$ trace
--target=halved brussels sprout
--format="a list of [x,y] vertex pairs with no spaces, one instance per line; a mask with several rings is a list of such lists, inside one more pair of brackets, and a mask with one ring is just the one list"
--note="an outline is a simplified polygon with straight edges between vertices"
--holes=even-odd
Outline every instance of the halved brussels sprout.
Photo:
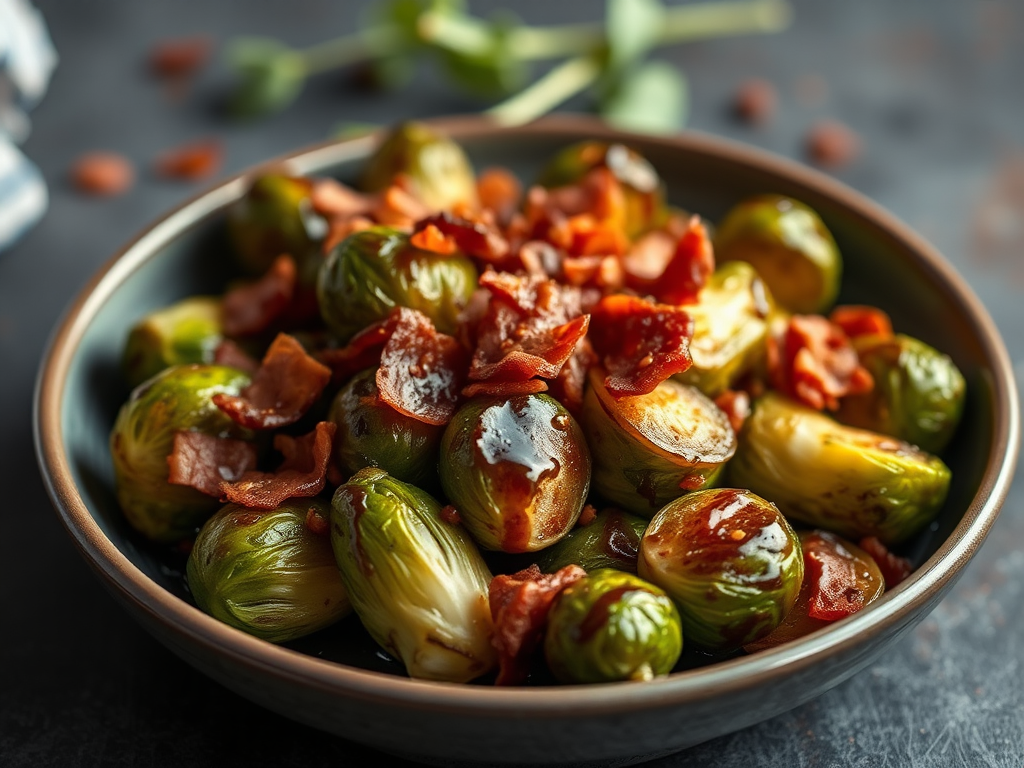
[[273,643],[288,642],[333,624],[350,612],[351,608],[334,556],[326,527],[323,534],[314,533],[306,523],[310,511],[319,516],[325,526],[330,514],[330,505],[316,499],[296,499],[270,511],[254,510],[235,504],[226,505],[204,524],[191,551],[187,566],[188,585],[198,608],[223,622]]
[[730,210],[717,229],[714,241],[716,259],[720,263],[737,260],[751,263],[768,286],[775,300],[784,308],[792,312],[807,314],[822,312],[833,303],[838,293],[841,279],[842,261],[833,237],[820,218],[811,208],[795,200],[778,195],[762,195],[743,201]]
[[963,376],[950,358],[917,339],[901,334],[892,339],[871,336],[855,339],[854,344],[862,365],[871,373],[875,384],[871,393],[843,398],[836,418],[843,423],[896,437],[931,453],[940,453],[952,438],[962,414],[966,387]]
[[221,302],[217,297],[191,297],[149,314],[132,327],[127,340],[122,361],[122,365],[128,385],[133,388],[170,366],[182,364],[213,363],[216,349],[222,339]]
[[634,680],[649,680],[669,673],[682,653],[683,641],[679,612],[664,591],[634,575],[615,570],[597,570],[563,590],[549,612],[544,649],[549,668],[557,679],[565,683],[600,683]]
[[735,489],[714,489],[690,493],[668,504],[653,518],[641,542],[638,575],[663,588],[678,606],[687,643],[713,653],[727,652],[759,639],[775,629],[794,605],[804,576],[804,564],[799,541],[786,519],[773,504],[748,491]]
[[391,185],[399,173],[406,176],[416,197],[431,209],[446,210],[459,203],[474,205],[477,201],[475,176],[469,160],[462,148],[455,142],[422,123],[408,122],[399,125],[392,130],[369,160],[361,178],[361,186],[367,191],[380,191]]
[[322,316],[329,329],[343,342],[362,329],[387,317],[393,308],[401,306],[419,310],[429,317],[440,332],[451,334],[456,331],[458,314],[465,307],[477,286],[477,271],[471,260],[459,254],[445,255],[419,249],[411,244],[408,236],[392,228],[377,226],[355,233],[334,248],[327,256],[320,268],[317,291]]
[[777,393],[769,393],[758,400],[741,433],[740,446],[730,466],[730,480],[772,500],[788,517],[857,540],[866,536],[876,536],[886,545],[898,543],[919,532],[933,520],[946,498],[951,475],[942,460],[895,438],[839,424],[824,414],[801,405]]
[[403,662],[411,677],[464,683],[485,673],[496,665],[496,652],[491,643],[493,627],[487,594],[492,577],[473,541],[461,526],[443,521],[440,504],[427,493],[393,478],[381,469],[363,469],[336,490],[332,501],[331,538],[335,556],[353,606],[372,638]]
[[581,428],[563,406],[545,394],[530,394],[504,398],[476,397],[462,406],[447,427],[441,444],[440,473],[443,489],[459,513],[464,525],[483,548],[513,553],[535,551],[551,545],[566,535],[579,518],[590,484],[591,460]]
[[588,572],[601,569],[613,569],[624,572],[635,573],[640,540],[648,523],[646,519],[618,509],[610,508],[600,511],[589,524],[576,526],[563,538],[555,544],[541,551],[535,559],[536,564],[546,573],[554,573],[567,565],[578,565]]
[[695,387],[670,380],[663,382],[650,394],[614,400],[603,385],[604,373],[596,368],[591,370],[583,408],[583,425],[593,457],[595,489],[607,500],[636,514],[649,518],[667,503],[689,491],[713,485],[721,469],[736,451],[736,438],[726,414]]
[[121,507],[132,526],[154,541],[173,542],[193,534],[196,528],[220,506],[217,500],[189,487],[169,484],[167,458],[171,454],[175,431],[192,430],[223,437],[249,439],[252,433],[235,424],[211,402],[212,395],[219,393],[236,395],[251,382],[247,375],[234,369],[220,366],[187,365],[169,368],[136,388],[120,410],[110,437],[110,445],[115,475],[115,489]]

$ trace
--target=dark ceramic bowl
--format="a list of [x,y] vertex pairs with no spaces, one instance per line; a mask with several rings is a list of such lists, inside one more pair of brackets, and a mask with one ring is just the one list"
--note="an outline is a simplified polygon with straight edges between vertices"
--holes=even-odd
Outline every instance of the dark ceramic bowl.
[[[233,629],[195,609],[183,596],[178,573],[127,529],[114,499],[107,436],[125,391],[117,369],[126,330],[140,315],[190,294],[221,290],[228,275],[222,266],[224,209],[243,194],[245,180],[237,177],[186,203],[138,236],[87,285],[57,330],[39,378],[35,416],[38,456],[50,495],[83,556],[130,613],[171,650],[225,686],[281,714],[353,740],[432,763],[620,765],[664,755],[774,716],[813,698],[861,670],[928,614],[953,584],[992,526],[1010,483],[1018,446],[1018,403],[1007,353],[989,315],[955,271],[920,237],[860,195],[805,167],[741,146],[699,135],[658,138],[619,134],[590,119],[558,117],[523,128],[499,129],[480,119],[456,119],[438,124],[463,144],[478,166],[507,164],[528,180],[559,147],[586,138],[625,140],[648,156],[667,181],[671,202],[716,220],[738,199],[763,191],[792,195],[817,209],[836,237],[847,263],[841,301],[878,304],[892,315],[896,327],[949,353],[968,379],[969,397],[963,424],[946,458],[953,471],[952,491],[936,523],[907,549],[917,567],[910,578],[868,609],[804,639],[773,650],[676,673],[649,683],[507,689],[409,680],[379,658],[353,618],[342,631],[327,630],[294,647],[277,647]],[[316,147],[286,159],[294,171],[352,178],[375,142],[368,138]]]

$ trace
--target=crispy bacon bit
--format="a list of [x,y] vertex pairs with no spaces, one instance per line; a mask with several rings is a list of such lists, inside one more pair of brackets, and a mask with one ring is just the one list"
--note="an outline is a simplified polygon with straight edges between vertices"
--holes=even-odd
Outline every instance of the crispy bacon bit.
[[331,370],[310,357],[296,339],[282,332],[272,343],[250,385],[237,396],[219,393],[212,398],[215,405],[237,423],[251,429],[273,429],[293,423],[303,416],[320,395],[331,378]]
[[716,405],[726,414],[735,433],[739,433],[746,419],[751,414],[751,403],[750,396],[747,392],[740,390],[727,390],[715,398]]
[[214,360],[216,364],[235,368],[252,376],[259,370],[259,362],[242,349],[239,345],[229,339],[224,339],[218,345],[214,353]]
[[444,234],[433,224],[427,224],[424,228],[416,230],[410,239],[411,244],[416,248],[444,255],[450,255],[458,252],[458,247],[453,237]]
[[638,238],[623,257],[622,262],[626,275],[627,285],[641,293],[651,293],[658,279],[663,273],[676,252],[679,238],[664,229],[654,229]]
[[493,210],[501,221],[507,222],[519,206],[519,201],[522,195],[522,187],[516,176],[504,168],[487,168],[478,176],[476,186],[478,198],[482,207]]
[[418,222],[415,229],[418,234],[431,226],[455,243],[458,249],[466,254],[490,262],[498,262],[508,257],[510,249],[509,243],[497,228],[486,224],[481,220],[473,221],[444,211],[425,218]]
[[461,517],[459,514],[457,509],[452,505],[447,505],[441,508],[440,515],[443,520],[452,525],[457,525],[461,524]]
[[769,373],[774,387],[814,409],[838,410],[840,397],[869,392],[873,386],[873,380],[869,372],[859,364],[858,356],[840,327],[817,315],[794,315],[780,338],[772,337],[768,338],[768,359]]
[[829,318],[831,322],[840,327],[847,336],[852,339],[862,336],[879,336],[890,340],[894,335],[891,321],[888,315],[882,310],[871,306],[851,305],[837,306],[832,312]]
[[384,190],[377,198],[371,210],[372,217],[380,224],[405,229],[411,229],[416,222],[424,218],[430,214],[431,210],[409,191],[396,183]]
[[154,73],[162,77],[179,78],[190,76],[202,68],[208,61],[213,48],[213,39],[205,34],[196,36],[159,41],[152,49],[149,56],[149,64]]
[[257,466],[257,449],[247,441],[219,437],[195,431],[178,431],[174,434],[172,450],[167,460],[169,470],[168,483],[189,486],[205,494],[220,498],[222,483],[236,480]]
[[305,522],[306,527],[315,534],[322,536],[328,535],[330,530],[329,521],[318,511],[316,507],[311,506],[307,511]]
[[673,256],[655,285],[655,296],[662,302],[672,304],[681,304],[694,303],[715,268],[715,262],[711,241],[699,216],[693,216],[689,221],[686,231],[678,241]]
[[287,254],[277,258],[265,274],[258,280],[237,287],[227,292],[222,303],[222,320],[225,333],[231,336],[251,335],[266,330],[287,309],[295,292],[296,278],[296,268],[294,260]]
[[825,534],[819,533],[802,539],[802,546],[806,573],[811,589],[808,614],[812,618],[828,621],[834,621],[856,613],[865,606],[865,598],[859,574],[861,568],[856,559],[838,540]]
[[859,155],[861,147],[860,139],[856,133],[843,123],[833,120],[822,120],[811,126],[806,135],[806,151],[811,161],[822,167],[838,169],[851,163]]
[[912,566],[908,559],[894,555],[877,537],[864,537],[859,543],[860,548],[864,550],[877,564],[884,578],[886,589],[892,589],[906,579],[912,573]]
[[554,574],[543,574],[534,563],[528,568],[511,575],[498,575],[490,582],[489,601],[495,632],[493,642],[499,653],[499,672],[495,685],[514,685],[525,681],[532,655],[541,642],[549,611],[555,599],[562,590],[585,576],[586,572],[577,565],[566,566]]
[[462,395],[467,398],[471,398],[480,395],[506,397],[506,398],[522,394],[533,394],[548,391],[548,383],[541,379],[530,379],[523,381],[506,381],[502,380],[474,382],[462,388]]
[[593,310],[590,339],[608,374],[605,385],[614,398],[650,393],[664,380],[689,368],[692,362],[688,347],[693,333],[693,321],[683,308],[657,304],[623,294],[604,297]]
[[347,217],[358,215],[365,215],[373,205],[373,199],[369,196],[354,190],[333,179],[327,178],[323,178],[313,181],[310,196],[310,203],[314,211],[328,218]]
[[356,373],[367,368],[374,367],[379,364],[382,351],[391,334],[391,328],[389,321],[385,320],[369,326],[352,337],[347,346],[341,349],[326,349],[317,353],[318,360],[332,370],[332,380],[336,383],[343,382]]
[[551,394],[557,400],[573,415],[579,417],[582,411],[585,384],[588,372],[591,366],[596,363],[597,359],[590,342],[585,338],[578,342],[573,353],[563,366],[558,375],[551,384]]
[[155,170],[158,175],[165,178],[184,180],[199,180],[215,174],[221,167],[223,159],[223,146],[218,140],[203,140],[168,150],[158,156],[155,162]]
[[585,504],[578,520],[578,525],[584,527],[589,525],[595,521],[597,512],[596,509],[593,505]]
[[237,481],[223,483],[221,487],[225,500],[255,509],[274,509],[290,498],[315,496],[323,490],[336,425],[330,422],[319,422],[312,433],[296,438],[282,434],[275,435],[274,448],[283,454],[284,460],[275,472],[246,471]]
[[72,167],[71,174],[74,183],[78,189],[89,194],[111,196],[120,194],[128,190],[134,182],[134,170],[132,165],[124,156],[111,152],[92,152],[80,156]]
[[758,78],[752,78],[740,84],[734,97],[733,107],[736,115],[746,122],[751,123],[764,123],[774,114],[777,103],[777,94],[774,85],[769,81]]

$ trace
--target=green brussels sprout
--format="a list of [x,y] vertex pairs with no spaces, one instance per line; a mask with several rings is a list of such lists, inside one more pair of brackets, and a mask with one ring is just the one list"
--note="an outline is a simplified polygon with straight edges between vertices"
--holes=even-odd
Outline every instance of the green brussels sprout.
[[892,339],[877,337],[863,337],[853,340],[861,363],[872,375],[875,385],[870,393],[842,398],[836,418],[845,424],[882,433],[910,443],[930,453],[940,453],[950,441],[960,420],[964,404],[966,386],[963,376],[950,358],[921,341],[901,334]]
[[316,533],[306,524],[311,511],[326,523],[330,514],[329,504],[316,499],[294,499],[271,511],[249,509],[237,504],[229,504],[213,515],[202,527],[189,557],[186,571],[189,588],[198,607],[220,621],[274,643],[288,642],[331,625],[349,613],[351,608],[334,556],[327,531]]
[[663,382],[652,392],[646,395],[613,399],[603,385],[604,373],[596,368],[591,370],[583,407],[583,425],[594,460],[594,487],[606,500],[648,519],[670,501],[689,491],[714,485],[722,468],[736,450],[736,437],[726,414],[695,387],[670,380]]
[[686,311],[694,320],[694,333],[689,347],[693,363],[687,371],[677,375],[676,380],[695,386],[710,397],[719,395],[759,363],[764,354],[772,303],[768,290],[752,266],[743,262],[730,262],[718,268],[701,291],[696,304],[686,305]]
[[866,536],[876,536],[887,545],[899,543],[919,532],[933,520],[946,498],[951,476],[945,464],[938,458],[894,438],[840,424],[820,412],[805,407],[777,393],[768,393],[757,401],[743,428],[738,451],[730,466],[730,481],[773,500],[788,517],[857,540]]
[[606,167],[622,185],[625,198],[625,228],[628,235],[633,238],[663,223],[668,217],[664,185],[653,166],[639,153],[621,144],[610,144],[592,141],[572,145],[559,152],[541,173],[538,183],[544,187],[553,188],[577,183],[590,171],[598,167]]
[[331,250],[321,265],[317,288],[321,314],[328,327],[343,343],[360,330],[387,317],[395,306],[404,306],[421,311],[430,318],[440,332],[451,334],[456,331],[458,314],[468,302],[477,286],[477,271],[471,260],[461,255],[444,255],[419,249],[411,244],[408,236],[391,228],[377,226],[355,233]]
[[428,424],[401,413],[379,399],[374,368],[357,374],[337,394],[330,409],[329,420],[338,425],[333,447],[333,459],[335,466],[347,476],[365,467],[379,467],[397,479],[422,487],[436,481],[438,453],[444,427]]
[[196,528],[220,506],[217,500],[189,487],[169,484],[167,459],[172,450],[175,431],[189,430],[238,439],[250,439],[251,433],[235,424],[211,402],[212,395],[219,393],[236,395],[251,382],[247,375],[234,369],[220,366],[187,365],[168,368],[135,389],[120,410],[109,439],[115,474],[115,488],[119,503],[130,524],[150,539],[161,542],[173,542],[193,534]]
[[544,394],[526,394],[508,398],[476,397],[462,406],[447,427],[442,440],[439,469],[442,487],[476,541],[484,548],[512,553],[535,551],[551,545],[567,534],[579,518],[589,487],[592,461],[581,429],[565,408],[554,399]]
[[455,142],[422,123],[408,122],[399,125],[391,131],[368,161],[361,178],[361,185],[367,192],[381,191],[391,185],[397,175],[404,174],[411,183],[413,194],[432,210],[446,210],[459,203],[475,205],[477,200],[475,175],[471,163],[462,148]]
[[133,388],[165,369],[174,365],[213,362],[216,349],[222,339],[221,302],[217,297],[191,297],[147,315],[134,326],[129,333],[122,361],[122,367],[129,386]]
[[336,490],[332,501],[331,538],[335,556],[354,609],[373,639],[403,662],[411,677],[465,683],[491,670],[496,662],[496,652],[491,643],[493,628],[487,591],[492,577],[476,545],[461,526],[444,521],[440,504],[425,492],[392,478],[381,469],[365,468]]
[[544,649],[549,668],[558,680],[565,683],[599,683],[638,680],[646,681],[670,672],[682,653],[683,637],[679,613],[672,601],[664,591],[632,574],[610,569],[593,571],[561,592],[549,612]]
[[768,286],[775,300],[784,308],[792,312],[807,314],[822,312],[834,302],[839,290],[842,268],[841,256],[831,234],[814,211],[796,200],[778,195],[762,195],[743,201],[731,209],[719,226],[714,241],[716,259],[720,263],[738,260],[751,263]]
[[658,512],[649,525],[641,543],[637,574],[664,589],[678,605],[687,642],[705,651],[724,654],[773,632],[794,605],[803,580],[804,566],[799,539],[775,505],[748,491],[725,488],[694,492],[675,500]]
[[567,565],[577,565],[589,572],[601,569],[613,569],[624,572],[635,573],[640,540],[648,523],[646,519],[618,509],[610,508],[598,513],[590,523],[573,528],[564,538],[539,553],[534,560],[545,573],[554,573]]

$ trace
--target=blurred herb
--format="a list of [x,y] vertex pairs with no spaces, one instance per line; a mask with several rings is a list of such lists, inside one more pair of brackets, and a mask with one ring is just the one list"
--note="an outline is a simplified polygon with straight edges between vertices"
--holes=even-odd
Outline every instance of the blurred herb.
[[[685,41],[737,34],[780,31],[789,23],[790,9],[785,0],[724,0],[668,7],[659,0],[607,0],[605,21],[534,28],[523,24],[509,11],[502,11],[488,20],[469,15],[462,0],[393,0],[374,6],[373,16],[360,32],[304,49],[293,49],[275,40],[251,38],[235,40],[228,55],[239,79],[233,101],[236,113],[253,116],[283,110],[298,96],[308,76],[350,65],[368,66],[378,83],[395,88],[407,81],[423,58],[433,58],[459,87],[490,100],[506,99],[485,111],[498,123],[508,125],[531,121],[588,88],[593,90],[603,118],[627,129],[657,132],[679,129],[685,121],[688,105],[686,77],[667,63],[646,61],[655,48]],[[562,60],[531,84],[531,64],[543,60]]]

